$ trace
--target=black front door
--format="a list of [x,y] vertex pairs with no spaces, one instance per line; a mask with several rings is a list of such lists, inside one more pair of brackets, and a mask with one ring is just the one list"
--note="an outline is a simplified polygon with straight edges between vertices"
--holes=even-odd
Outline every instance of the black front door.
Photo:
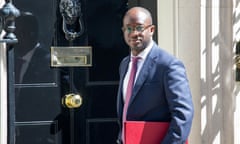
[[[121,60],[128,52],[122,36],[121,28],[123,15],[126,10],[127,1],[121,0],[78,0],[81,4],[81,12],[83,17],[84,31],[80,36],[73,40],[68,40],[63,30],[63,19],[60,12],[59,7],[60,0],[41,0],[37,1],[31,0],[14,0],[13,3],[21,12],[21,16],[16,19],[16,29],[15,33],[18,39],[18,43],[14,46],[15,72],[15,97],[12,111],[15,115],[9,118],[13,120],[14,133],[10,133],[9,142],[16,144],[114,144],[117,138],[118,128],[116,113],[116,96],[118,84],[118,67]],[[62,46],[66,47],[77,46],[92,46],[92,66],[88,67],[57,67],[51,66],[51,59],[50,50],[51,46]],[[69,108],[63,104],[63,100],[67,94],[79,94],[82,98],[82,105],[78,108]],[[78,21],[69,27],[70,31],[74,33],[74,30],[79,31]]]

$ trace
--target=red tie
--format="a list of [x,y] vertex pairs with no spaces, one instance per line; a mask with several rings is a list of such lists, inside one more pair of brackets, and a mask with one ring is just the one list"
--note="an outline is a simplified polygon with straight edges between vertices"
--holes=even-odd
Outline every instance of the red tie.
[[124,122],[126,121],[126,117],[128,106],[130,99],[130,98],[132,94],[132,90],[134,85],[135,77],[137,69],[137,63],[139,58],[140,60],[140,57],[132,57],[132,66],[129,79],[127,87],[126,98],[125,97],[125,102],[123,110],[122,123],[123,121],[122,128],[122,140],[124,144]]

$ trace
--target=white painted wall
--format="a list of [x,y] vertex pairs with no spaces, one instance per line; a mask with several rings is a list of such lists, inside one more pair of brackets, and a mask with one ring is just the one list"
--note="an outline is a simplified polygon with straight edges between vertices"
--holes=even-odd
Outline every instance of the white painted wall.
[[[7,144],[7,86],[7,80],[6,63],[6,49],[5,44],[1,43],[0,44],[0,144]],[[2,7],[5,1],[4,0],[0,0],[0,7]],[[0,37],[2,37],[1,35]]]
[[[7,71],[6,65],[7,67],[6,60],[6,45],[4,43],[0,43],[0,144],[7,144],[7,73],[6,69]],[[5,2],[4,0],[0,0],[0,8],[2,7]],[[3,36],[0,36],[0,40],[2,37]],[[0,34],[3,35],[3,34],[4,33]]]
[[7,144],[7,79],[6,62],[6,49],[5,44],[1,43],[0,43],[0,144]]
[[201,106],[202,104],[201,113],[201,126],[202,142],[205,143],[221,144],[230,143],[234,143],[234,132],[233,117],[234,111],[232,106],[233,102],[233,86],[234,82],[233,71],[233,48],[232,41],[233,43],[232,20],[232,1],[226,0],[217,0],[213,1],[203,0],[201,2]]
[[[232,100],[233,98],[232,108],[234,113],[233,117],[234,121],[233,125],[234,133],[234,144],[236,144],[240,143],[240,135],[239,137],[240,129],[240,82],[236,82],[234,83],[233,84],[234,89],[233,96]],[[232,48],[233,53],[235,52],[234,49],[235,51],[236,42],[240,41],[240,18],[239,20],[240,14],[240,0],[233,0],[232,6],[233,8],[232,12],[233,16],[232,24],[233,26],[233,50]],[[235,77],[235,72],[234,75]],[[234,66],[233,68],[235,68]]]
[[189,143],[201,144],[201,136],[200,132],[201,126],[200,120],[201,116],[200,91],[200,10],[199,12],[200,7],[200,3],[197,1],[193,1],[183,0],[179,1],[175,0],[170,0],[166,1],[158,1],[158,42],[161,47],[165,49],[179,58],[184,62],[187,72],[192,93],[195,111],[192,130],[191,131],[189,139]]
[[240,139],[239,135],[240,131],[240,97],[240,84],[235,82],[234,57],[234,48],[236,41],[240,40],[240,0],[195,0],[191,1],[187,0],[170,0],[168,1],[158,1],[158,41],[161,46],[181,59],[182,59],[186,67],[192,91],[195,110],[195,113],[192,130],[190,136],[190,143],[199,144],[240,144]]

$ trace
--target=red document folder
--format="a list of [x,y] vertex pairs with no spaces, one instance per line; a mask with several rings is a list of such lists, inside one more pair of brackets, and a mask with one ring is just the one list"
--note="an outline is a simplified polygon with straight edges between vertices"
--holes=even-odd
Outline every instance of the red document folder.
[[[134,121],[126,121],[124,125],[125,127],[125,144],[160,144],[161,142],[164,138],[168,130],[169,124],[168,122],[152,122]],[[186,144],[188,144],[187,141]]]

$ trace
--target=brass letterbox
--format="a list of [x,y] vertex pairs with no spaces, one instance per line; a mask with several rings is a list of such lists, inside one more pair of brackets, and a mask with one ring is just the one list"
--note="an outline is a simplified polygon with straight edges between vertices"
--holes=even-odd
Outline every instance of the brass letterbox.
[[51,66],[54,67],[87,67],[92,66],[92,47],[88,46],[65,46],[59,47],[61,46],[54,46],[56,47],[51,47]]

